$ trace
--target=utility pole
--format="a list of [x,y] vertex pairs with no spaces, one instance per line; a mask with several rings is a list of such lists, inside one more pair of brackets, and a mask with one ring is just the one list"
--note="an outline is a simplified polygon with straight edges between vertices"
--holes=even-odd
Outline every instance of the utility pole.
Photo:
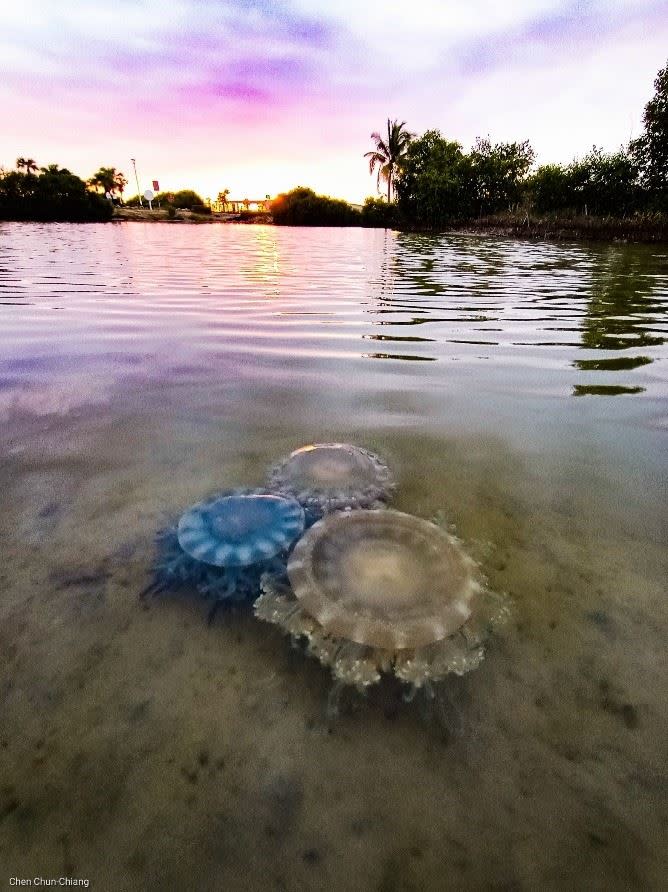
[[130,158],[133,165],[135,176],[140,207],[143,207],[143,204],[139,184],[136,166],[136,161],[134,158]]

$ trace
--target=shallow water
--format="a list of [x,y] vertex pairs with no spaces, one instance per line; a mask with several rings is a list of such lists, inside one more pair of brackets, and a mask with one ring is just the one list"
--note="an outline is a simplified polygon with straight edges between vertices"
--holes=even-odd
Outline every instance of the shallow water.
[[[0,869],[7,877],[88,877],[94,889],[468,890],[661,889],[666,876],[666,629],[668,413],[668,251],[661,247],[553,245],[469,236],[423,236],[359,230],[299,230],[254,226],[128,225],[0,225],[0,708]],[[329,677],[270,628],[242,613],[220,616],[208,627],[204,603],[175,596],[142,603],[156,529],[182,509],[225,486],[262,484],[267,467],[298,446],[313,441],[351,441],[381,453],[399,478],[395,507],[428,518],[442,511],[483,567],[494,589],[512,594],[516,612],[479,669],[450,685],[452,734],[388,688],[349,702],[332,729],[324,719]]]

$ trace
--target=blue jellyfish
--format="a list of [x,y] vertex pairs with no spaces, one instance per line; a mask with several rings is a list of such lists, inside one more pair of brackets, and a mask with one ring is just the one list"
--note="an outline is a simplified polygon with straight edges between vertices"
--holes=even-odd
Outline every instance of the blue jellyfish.
[[390,497],[394,488],[393,478],[388,468],[377,455],[363,448],[348,444],[329,443],[303,446],[295,451],[271,470],[269,477],[269,484],[272,490],[294,498],[304,507],[307,527],[329,512],[356,508],[380,508]]
[[237,489],[222,493],[193,506],[182,515],[178,522],[162,530],[157,537],[157,551],[153,566],[153,580],[142,595],[193,588],[212,602],[210,620],[221,605],[255,600],[260,595],[260,578],[265,574],[278,577],[284,574],[289,549],[304,530],[304,511],[296,501],[261,489]]

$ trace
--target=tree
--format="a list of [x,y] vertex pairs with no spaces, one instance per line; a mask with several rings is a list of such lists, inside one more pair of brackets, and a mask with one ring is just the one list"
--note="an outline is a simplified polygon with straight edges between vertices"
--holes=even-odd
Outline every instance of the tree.
[[112,213],[111,205],[100,196],[90,192],[83,181],[67,170],[55,165],[48,165],[39,176],[34,176],[32,166],[25,174],[18,170],[10,172],[0,179],[0,219],[6,220],[91,222],[109,220]]
[[405,130],[405,122],[398,123],[395,119],[392,123],[388,117],[387,124],[387,139],[383,139],[378,132],[371,133],[371,137],[375,142],[375,150],[365,153],[364,157],[369,159],[369,171],[371,175],[378,166],[377,188],[380,193],[380,179],[387,182],[387,200],[391,202],[391,196],[395,181],[400,171],[408,148],[414,135]]
[[113,192],[115,190],[119,192],[121,198],[122,200],[123,192],[128,183],[127,179],[122,172],[118,171],[115,175],[114,179],[114,190],[113,190],[109,190]]
[[668,200],[668,65],[659,71],[654,82],[655,94],[645,107],[643,115],[644,133],[630,144],[630,152],[640,171],[640,181],[643,187],[649,194],[649,198],[660,207],[664,206]]
[[25,170],[26,174],[30,175],[38,170],[38,166],[36,162],[31,158],[27,158],[19,157],[16,161],[16,166],[17,170]]
[[546,164],[539,167],[526,181],[526,193],[531,206],[536,212],[541,213],[562,210],[573,206],[573,186],[570,168],[557,164]]
[[534,152],[527,140],[520,142],[491,144],[490,140],[478,138],[470,153],[473,196],[480,214],[489,213],[509,208],[521,199],[521,182],[531,167],[535,156]]
[[217,200],[218,204],[222,206],[223,213],[225,212],[227,205],[227,201],[230,190],[226,188],[218,193]]
[[633,158],[622,148],[614,153],[605,153],[595,145],[590,152],[582,158],[572,162],[567,169],[571,196],[570,207],[588,214],[621,216],[634,210],[638,200],[638,168]]
[[412,141],[406,152],[396,184],[399,210],[402,218],[413,224],[430,228],[442,226],[456,219],[463,219],[470,215],[472,207],[470,191],[471,173],[470,159],[463,152],[459,143],[445,139],[438,130],[428,130],[419,138]]
[[191,209],[194,207],[200,207],[204,206],[204,202],[200,195],[193,190],[185,189],[175,192],[172,204],[174,207],[184,209]]
[[360,212],[344,201],[318,195],[310,189],[303,187],[297,187],[289,192],[280,194],[271,202],[270,207],[274,223],[279,225],[308,226],[359,226],[361,221]]
[[115,191],[119,190],[122,192],[120,185],[121,180],[123,189],[127,185],[127,181],[123,174],[116,170],[115,167],[100,167],[96,173],[89,179],[88,185],[96,188],[101,188],[104,193],[108,192],[113,195]]

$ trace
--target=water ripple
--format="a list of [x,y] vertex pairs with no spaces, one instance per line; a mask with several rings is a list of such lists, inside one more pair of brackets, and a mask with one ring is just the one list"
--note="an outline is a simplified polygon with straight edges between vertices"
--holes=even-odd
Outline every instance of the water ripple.
[[[189,368],[188,379],[206,387],[219,371],[211,367],[223,357],[239,366],[226,374],[278,378],[280,364],[299,364],[297,375],[323,373],[353,394],[364,389],[357,360],[395,360],[376,367],[392,389],[400,365],[405,388],[474,392],[482,399],[505,387],[517,400],[545,391],[564,397],[634,395],[634,402],[666,397],[668,274],[667,256],[655,247],[555,245],[456,235],[432,236],[360,230],[297,230],[259,226],[174,227],[134,224],[96,226],[3,224],[0,228],[0,369],[6,390],[17,361],[33,358],[20,384],[29,391],[64,386],[64,368],[83,378],[93,369],[117,389],[128,364],[143,369],[147,380],[178,379],[178,368]],[[61,363],[55,378],[48,381],[41,355]],[[48,406],[48,399],[16,400],[11,405]],[[55,402],[62,408],[75,399],[70,376],[66,398]],[[81,391],[90,399],[104,387],[98,383]],[[383,342],[381,351],[369,351],[370,341]]]

